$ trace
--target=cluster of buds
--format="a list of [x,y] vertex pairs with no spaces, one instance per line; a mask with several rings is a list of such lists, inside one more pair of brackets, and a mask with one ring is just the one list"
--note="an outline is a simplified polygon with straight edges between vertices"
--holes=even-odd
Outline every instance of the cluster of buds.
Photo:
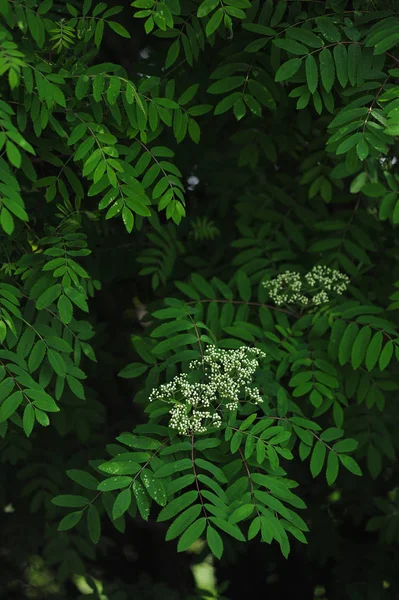
[[248,402],[256,404],[263,403],[259,390],[252,385],[252,380],[259,363],[259,359],[266,356],[263,352],[255,348],[243,347],[232,350],[218,349],[212,346],[207,348],[201,360],[191,361],[189,365],[190,370],[202,371],[202,382],[191,382],[188,374],[182,374],[175,376],[171,382],[162,385],[152,391],[149,398],[150,401],[163,401],[173,405],[169,412],[171,416],[169,426],[177,430],[181,434],[189,435],[206,432],[210,428],[220,428],[225,410],[229,411],[237,409],[242,402]]
[[330,298],[329,293],[342,294],[347,288],[350,281],[348,277],[337,270],[324,266],[314,266],[303,278],[298,272],[288,271],[278,275],[273,279],[263,283],[264,287],[268,290],[270,297],[276,305],[289,304],[298,304],[303,306],[323,304],[329,302]]

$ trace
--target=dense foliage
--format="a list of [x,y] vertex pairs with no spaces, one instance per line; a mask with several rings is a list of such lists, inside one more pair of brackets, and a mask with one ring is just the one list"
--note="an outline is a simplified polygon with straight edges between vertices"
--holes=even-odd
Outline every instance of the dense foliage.
[[[0,284],[0,422],[3,574],[0,589],[2,597],[92,597],[112,600],[256,597],[261,588],[268,597],[355,599],[399,597],[397,429],[399,268],[398,264],[399,180],[395,153],[399,129],[399,1],[139,0],[120,6],[100,1],[0,0],[0,214],[2,262]],[[218,585],[205,592],[192,576],[190,566],[213,560]],[[35,581],[36,569],[46,580]]]

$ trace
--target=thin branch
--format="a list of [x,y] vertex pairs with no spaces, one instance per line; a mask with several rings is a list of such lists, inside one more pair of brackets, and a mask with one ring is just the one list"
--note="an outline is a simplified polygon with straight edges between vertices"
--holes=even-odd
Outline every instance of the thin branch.
[[191,438],[191,458],[196,487],[197,489],[201,504],[203,513],[204,513],[204,517],[208,520],[208,517],[201,492],[198,480],[198,476],[195,463],[194,448],[194,435],[192,435]]
[[209,303],[213,302],[217,303],[232,304],[245,305],[263,307],[280,312],[282,312],[291,316],[298,317],[297,313],[289,310],[277,307],[263,303],[247,301],[230,300],[220,299],[202,299],[198,300],[194,300],[187,303],[189,305],[200,303]]

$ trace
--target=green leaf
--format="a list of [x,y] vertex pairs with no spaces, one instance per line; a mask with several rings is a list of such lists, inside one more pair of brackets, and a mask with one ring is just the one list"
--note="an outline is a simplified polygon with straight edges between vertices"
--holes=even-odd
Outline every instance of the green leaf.
[[277,72],[275,77],[275,81],[278,82],[285,81],[291,78],[299,69],[302,63],[302,60],[298,58],[293,58],[282,64],[279,68]]
[[149,513],[150,509],[150,504],[146,493],[143,487],[139,481],[135,480],[133,484],[133,490],[136,500],[138,509],[141,516],[144,520],[148,520]]
[[75,469],[66,471],[68,477],[86,489],[93,490],[97,490],[98,482],[92,475],[83,471]]
[[292,27],[287,30],[287,36],[291,37],[301,42],[306,45],[316,49],[322,47],[324,43],[323,40],[314,33],[308,29],[304,27]]
[[170,526],[167,532],[165,538],[167,542],[177,537],[186,530],[189,525],[198,517],[201,512],[202,508],[200,503],[189,508],[179,515],[175,520]]
[[176,498],[170,501],[160,512],[157,521],[163,521],[168,520],[172,518],[180,512],[185,509],[189,506],[198,498],[198,493],[195,489],[191,491],[187,492]]
[[337,442],[333,445],[333,451],[337,453],[344,452],[350,452],[356,449],[358,445],[357,441],[353,439],[344,439],[346,440],[341,440]]
[[66,379],[69,387],[72,393],[78,398],[85,400],[85,391],[83,386],[80,381],[73,377],[67,374]]
[[10,140],[8,139],[6,143],[6,152],[7,158],[12,165],[17,168],[20,168],[22,159],[21,154],[19,150],[15,144]]
[[384,53],[388,50],[389,50],[398,44],[399,40],[399,32],[396,32],[392,34],[387,36],[383,40],[376,44],[374,51],[374,55],[379,55]]
[[148,365],[145,365],[141,363],[131,363],[122,369],[118,374],[119,377],[125,378],[127,379],[134,378],[138,377],[148,370]]
[[321,79],[324,89],[328,92],[330,92],[334,83],[335,71],[334,61],[331,53],[328,48],[324,48],[320,53],[319,57],[320,63],[320,69]]
[[324,16],[316,18],[316,23],[322,34],[329,42],[339,42],[341,38],[340,33],[338,29],[335,25],[331,17]]
[[[265,86],[260,84],[259,82],[249,78],[248,83],[248,88],[251,93],[262,105],[272,110],[276,109],[276,103],[270,91]],[[244,97],[246,101],[248,101],[248,97],[246,94]]]
[[39,310],[46,308],[52,304],[60,295],[62,289],[60,284],[56,284],[50,287],[46,291],[41,294],[36,302],[36,308]]
[[137,473],[141,468],[139,463],[132,460],[126,460],[123,454],[121,460],[118,460],[118,456],[112,460],[108,462],[101,464],[98,468],[102,471],[108,474],[113,475],[131,475]]
[[76,511],[71,513],[70,513],[64,517],[61,521],[58,526],[58,531],[66,531],[70,529],[71,529],[78,524],[81,519],[83,515],[83,511]]
[[[382,351],[379,360],[379,367],[381,371],[385,370],[389,364],[393,355],[394,347],[393,343],[392,341],[388,341]],[[0,411],[1,413],[1,408]]]
[[147,469],[143,469],[140,476],[145,488],[152,499],[160,505],[165,506],[167,502],[167,498],[165,490],[163,484],[159,481],[153,477],[152,473]]
[[128,31],[120,24],[116,22],[112,21],[107,21],[107,23],[111,28],[114,32],[115,32],[120,36],[125,38],[129,38],[131,37]]
[[310,468],[312,476],[315,477],[320,473],[323,467],[324,462],[326,455],[326,447],[324,443],[318,440],[315,445],[312,454],[310,464]]
[[145,450],[155,450],[159,448],[160,444],[158,441],[148,437],[127,433],[124,433],[116,438],[119,442],[128,446],[134,448]]
[[339,467],[339,461],[337,455],[333,452],[329,452],[327,462],[326,476],[327,484],[331,486],[335,481],[338,475]]
[[2,381],[0,385],[0,402],[3,402],[5,398],[7,398],[13,389],[14,389],[15,383],[14,379],[12,377],[8,377]]
[[366,358],[365,362],[367,370],[370,371],[374,368],[379,358],[381,352],[383,340],[383,336],[382,332],[378,331],[374,335],[367,349]]
[[119,493],[115,500],[112,511],[112,516],[114,520],[118,519],[120,517],[129,509],[132,499],[131,491],[130,488],[124,490]]
[[337,78],[341,86],[345,88],[348,82],[348,57],[346,48],[343,44],[339,44],[334,46],[333,53],[335,63],[336,71]]
[[52,368],[54,369],[55,373],[61,377],[65,377],[67,368],[66,369],[66,364],[62,356],[56,351],[52,349],[47,349],[47,357]]
[[250,280],[247,275],[243,270],[238,270],[236,274],[236,280],[239,293],[242,300],[246,302],[250,301],[251,297],[251,284]]
[[369,153],[369,146],[365,138],[363,138],[357,143],[356,147],[356,151],[358,156],[360,160],[365,160],[367,157]]
[[87,520],[88,530],[91,541],[95,544],[97,544],[100,538],[101,534],[101,523],[98,511],[96,507],[92,503],[87,512]]
[[57,308],[61,319],[63,323],[67,325],[71,322],[73,315],[73,307],[71,302],[66,295],[62,294],[59,298],[57,304]]
[[305,63],[305,67],[307,84],[309,89],[312,94],[316,91],[318,83],[318,71],[317,64],[313,56],[314,55],[309,54],[306,59]]
[[166,58],[165,63],[165,69],[169,69],[176,61],[179,55],[181,47],[179,38],[178,40],[177,38],[171,45],[169,48]]
[[5,400],[2,403],[0,407],[0,423],[6,421],[10,417],[11,417],[21,404],[23,400],[23,395],[21,391],[17,391],[12,394]]
[[217,559],[220,559],[223,553],[223,542],[221,537],[217,531],[209,524],[206,531],[206,537],[207,543],[211,551]]
[[216,8],[219,4],[219,0],[204,0],[200,5],[197,11],[197,17],[202,18],[206,16]]
[[231,76],[233,77],[228,77],[213,83],[208,89],[208,93],[215,94],[222,94],[237,88],[241,86],[245,83],[245,78],[242,76]]
[[76,508],[85,506],[89,504],[89,500],[83,496],[73,495],[59,495],[52,499],[52,503],[58,506],[63,507]]
[[26,405],[26,406],[24,410],[23,417],[23,428],[26,436],[29,437],[33,429],[34,424],[35,420],[35,412],[33,406],[30,404]]
[[155,354],[163,354],[171,350],[179,347],[185,345],[190,345],[197,344],[198,340],[196,336],[192,334],[181,334],[162,341],[155,346],[151,351]]
[[357,463],[351,456],[343,455],[339,454],[339,459],[345,468],[355,475],[361,476],[362,474],[361,470]]
[[43,390],[30,389],[26,389],[24,392],[26,396],[33,400],[33,405],[43,411],[50,412],[59,412],[60,409],[55,402],[52,397]]
[[200,468],[208,471],[212,473],[216,479],[222,483],[227,483],[227,479],[223,472],[220,468],[209,461],[199,458],[195,459],[195,464]]
[[352,347],[357,336],[359,331],[359,326],[355,323],[350,323],[348,327],[346,328],[339,345],[339,352],[338,356],[339,362],[341,366],[345,365],[351,357]]
[[14,222],[13,218],[11,214],[7,209],[8,208],[3,207],[1,210],[0,215],[0,222],[3,229],[8,235],[12,234],[14,230]]
[[228,522],[225,520],[218,517],[210,517],[209,520],[213,523],[220,529],[226,533],[230,535],[239,541],[245,541],[245,538],[241,532],[238,526]]
[[224,14],[223,8],[218,8],[214,14],[212,16],[208,22],[206,26],[206,36],[209,37],[217,30],[221,23],[223,18]]
[[204,517],[202,517],[190,525],[180,538],[178,543],[177,550],[179,552],[185,551],[192,546],[193,543],[198,540],[201,535],[205,529],[207,521]]
[[97,487],[98,491],[106,492],[116,490],[127,487],[133,481],[131,477],[125,476],[121,476],[117,477],[112,477],[103,481],[99,483]]
[[301,56],[308,54],[308,49],[300,43],[294,40],[289,39],[275,39],[273,43],[277,47],[282,49],[289,53]]
[[372,331],[367,325],[361,329],[356,338],[353,344],[351,355],[351,359],[352,365],[355,370],[360,367],[365,357],[369,342],[370,342]]
[[246,519],[253,513],[254,509],[255,508],[253,504],[244,504],[240,506],[235,510],[233,512],[229,517],[229,519],[228,519],[230,523],[235,524]]

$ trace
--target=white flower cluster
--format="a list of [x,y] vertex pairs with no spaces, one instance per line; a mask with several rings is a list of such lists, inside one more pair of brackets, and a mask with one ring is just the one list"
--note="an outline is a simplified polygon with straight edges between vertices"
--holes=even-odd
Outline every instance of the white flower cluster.
[[306,304],[308,303],[308,298],[302,294],[302,281],[299,273],[291,271],[286,271],[283,273],[278,275],[270,281],[264,282],[264,286],[268,289],[270,297],[274,301],[276,305],[297,303]]
[[278,305],[285,304],[300,304],[305,306],[311,304],[318,305],[326,303],[330,300],[328,292],[332,292],[338,294],[342,294],[347,288],[350,281],[348,277],[336,270],[323,265],[313,267],[302,279],[299,273],[291,271],[287,271],[279,275],[272,280],[262,283],[266,287],[272,300]]
[[337,270],[328,267],[324,265],[319,265],[312,268],[312,270],[305,275],[306,282],[312,287],[321,287],[325,290],[329,291],[333,291],[338,294],[342,294],[347,288],[350,281],[348,277]]
[[207,348],[201,360],[192,361],[189,365],[190,369],[203,370],[202,382],[191,383],[187,374],[176,375],[171,382],[162,385],[152,391],[149,398],[150,401],[158,400],[165,401],[174,405],[169,412],[171,416],[169,426],[178,430],[180,434],[204,433],[209,426],[220,427],[222,422],[223,409],[232,410],[238,408],[241,398],[256,404],[263,402],[259,390],[250,385],[254,374],[259,364],[259,359],[265,356],[263,352],[255,348],[243,347],[232,350],[218,349],[212,346]]

